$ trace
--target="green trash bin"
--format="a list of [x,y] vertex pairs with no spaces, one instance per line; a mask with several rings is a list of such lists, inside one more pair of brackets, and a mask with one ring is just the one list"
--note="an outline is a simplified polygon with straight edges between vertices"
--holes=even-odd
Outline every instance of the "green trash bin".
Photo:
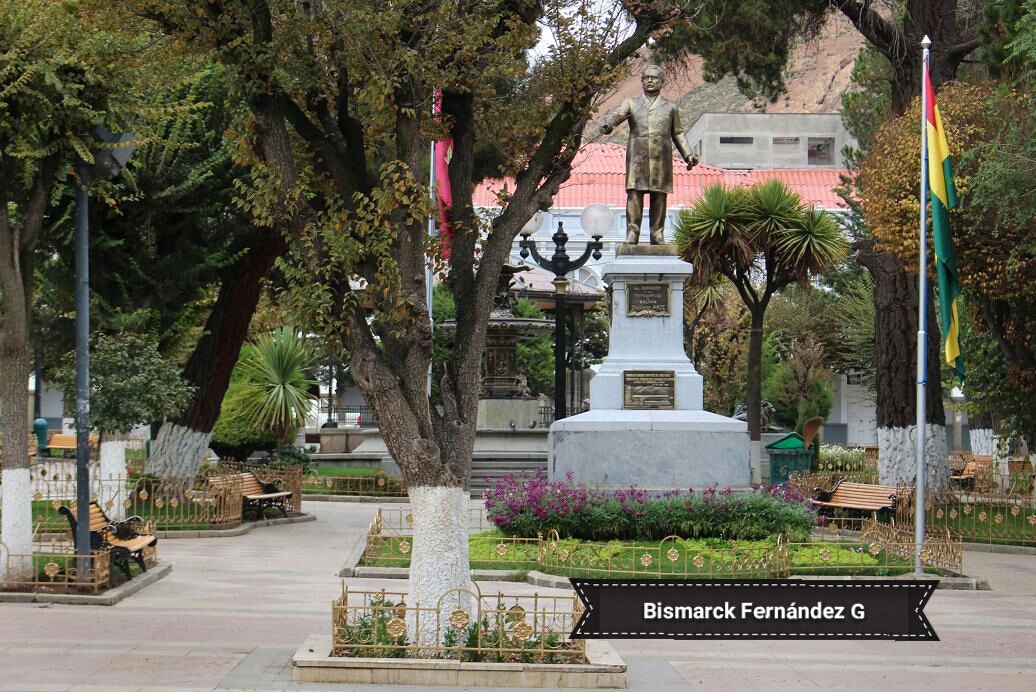
[[793,432],[766,446],[768,453],[770,469],[770,484],[787,484],[790,473],[804,474],[810,471],[813,454],[813,450],[804,446],[803,439],[799,434]]

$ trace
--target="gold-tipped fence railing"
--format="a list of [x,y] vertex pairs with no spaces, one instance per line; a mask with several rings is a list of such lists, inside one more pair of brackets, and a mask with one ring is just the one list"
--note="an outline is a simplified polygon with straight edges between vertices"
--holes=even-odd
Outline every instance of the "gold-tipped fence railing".
[[[0,540],[0,590],[18,592],[97,594],[116,584],[122,577],[121,572],[111,570],[110,550],[106,549],[91,551],[88,565],[82,565],[83,559],[77,556],[71,539],[55,538],[34,541],[32,555],[14,554]],[[154,552],[152,551],[149,562],[154,564]]]
[[352,591],[343,583],[342,595],[332,603],[332,656],[392,658],[415,657],[487,662],[586,663],[584,640],[570,640],[568,636],[584,610],[575,594],[563,596],[484,596],[476,589],[450,591],[432,604],[407,603],[404,593]]
[[361,476],[323,476],[313,472],[306,473],[302,479],[302,491],[308,494],[319,495],[344,496],[397,497],[407,497],[407,489],[405,481],[402,477],[390,476],[383,472],[379,471],[374,474]]
[[[365,552],[361,559],[366,567],[376,563],[380,566],[408,566],[410,559],[409,553],[412,547],[414,517],[409,508],[385,508],[379,507],[367,531]],[[495,527],[487,520],[483,508],[470,508],[468,516],[468,525],[469,533],[483,532]],[[530,539],[516,539],[510,543],[528,543]]]
[[603,577],[620,576],[634,578],[762,578],[782,576],[788,574],[789,556],[787,543],[780,536],[773,545],[739,545],[735,542],[729,547],[711,547],[707,541],[686,540],[676,536],[669,536],[654,545],[597,544],[559,538],[553,529],[545,540],[540,542],[538,553],[539,570],[560,576]]
[[[242,482],[237,475],[244,471],[254,471],[262,481],[275,482],[280,489],[292,491],[284,505],[289,516],[302,511],[302,475],[299,467],[252,466],[226,462],[215,465],[206,467],[202,474],[192,479],[166,478],[144,475],[114,474],[102,477],[94,466],[90,475],[90,495],[114,521],[137,515],[156,531],[199,530],[224,528],[239,525],[243,520]],[[76,497],[76,476],[75,461],[54,459],[30,467],[33,521],[37,533],[47,534],[68,532],[68,521],[58,513],[59,506],[72,504]]]

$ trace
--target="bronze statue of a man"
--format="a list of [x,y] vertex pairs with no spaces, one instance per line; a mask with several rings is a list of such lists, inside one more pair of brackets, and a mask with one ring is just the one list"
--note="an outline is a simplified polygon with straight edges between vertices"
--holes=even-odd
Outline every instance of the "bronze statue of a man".
[[615,126],[626,120],[629,124],[629,133],[626,162],[627,214],[627,232],[626,243],[636,244],[639,239],[645,193],[649,194],[650,216],[650,241],[652,245],[664,243],[663,234],[666,215],[666,195],[671,192],[673,183],[672,160],[674,143],[690,170],[699,162],[686,145],[676,105],[660,96],[663,79],[661,67],[650,65],[642,73],[643,96],[625,99],[621,106],[606,117],[601,129],[603,134],[610,134]]

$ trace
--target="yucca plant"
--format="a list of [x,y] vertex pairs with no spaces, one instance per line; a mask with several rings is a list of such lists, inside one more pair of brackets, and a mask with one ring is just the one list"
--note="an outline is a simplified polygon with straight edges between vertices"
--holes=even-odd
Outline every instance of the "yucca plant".
[[[781,181],[775,179],[747,189],[709,186],[695,206],[679,214],[676,229],[676,240],[681,256],[696,267],[692,280],[700,286],[708,285],[719,273],[734,285],[751,315],[751,330],[749,343],[746,403],[750,436],[755,448],[761,439],[761,373],[764,313],[773,295],[792,283],[808,284],[809,279],[839,262],[849,250],[849,244],[836,221],[827,212],[806,204]],[[753,449],[753,474],[757,473],[756,462],[762,449]]]
[[237,366],[238,372],[230,395],[257,427],[270,429],[276,434],[279,449],[286,445],[304,423],[314,397],[310,390],[317,383],[312,377],[315,360],[313,349],[304,339],[289,327],[281,327],[243,347]]

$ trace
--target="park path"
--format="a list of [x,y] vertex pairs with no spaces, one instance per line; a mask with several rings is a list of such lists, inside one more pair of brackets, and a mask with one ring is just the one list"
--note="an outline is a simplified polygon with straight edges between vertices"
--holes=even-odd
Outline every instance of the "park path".
[[[174,566],[170,575],[112,607],[0,603],[0,692],[185,692],[189,690],[363,690],[373,692],[414,691],[413,687],[327,685],[291,682],[290,658],[308,636],[330,631],[330,603],[341,590],[340,568],[356,563],[376,504],[310,502],[304,507],[317,521],[259,527],[240,537],[161,540],[159,557]],[[615,640],[611,643],[628,664],[630,689],[658,692],[673,690],[877,690],[1036,690],[1036,556],[965,552],[965,572],[990,582],[993,591],[936,591],[925,611],[940,637],[941,642],[827,641],[678,642],[667,640]],[[404,588],[399,580],[348,579],[350,588],[371,590]],[[550,592],[522,584],[482,583],[482,593]]]

